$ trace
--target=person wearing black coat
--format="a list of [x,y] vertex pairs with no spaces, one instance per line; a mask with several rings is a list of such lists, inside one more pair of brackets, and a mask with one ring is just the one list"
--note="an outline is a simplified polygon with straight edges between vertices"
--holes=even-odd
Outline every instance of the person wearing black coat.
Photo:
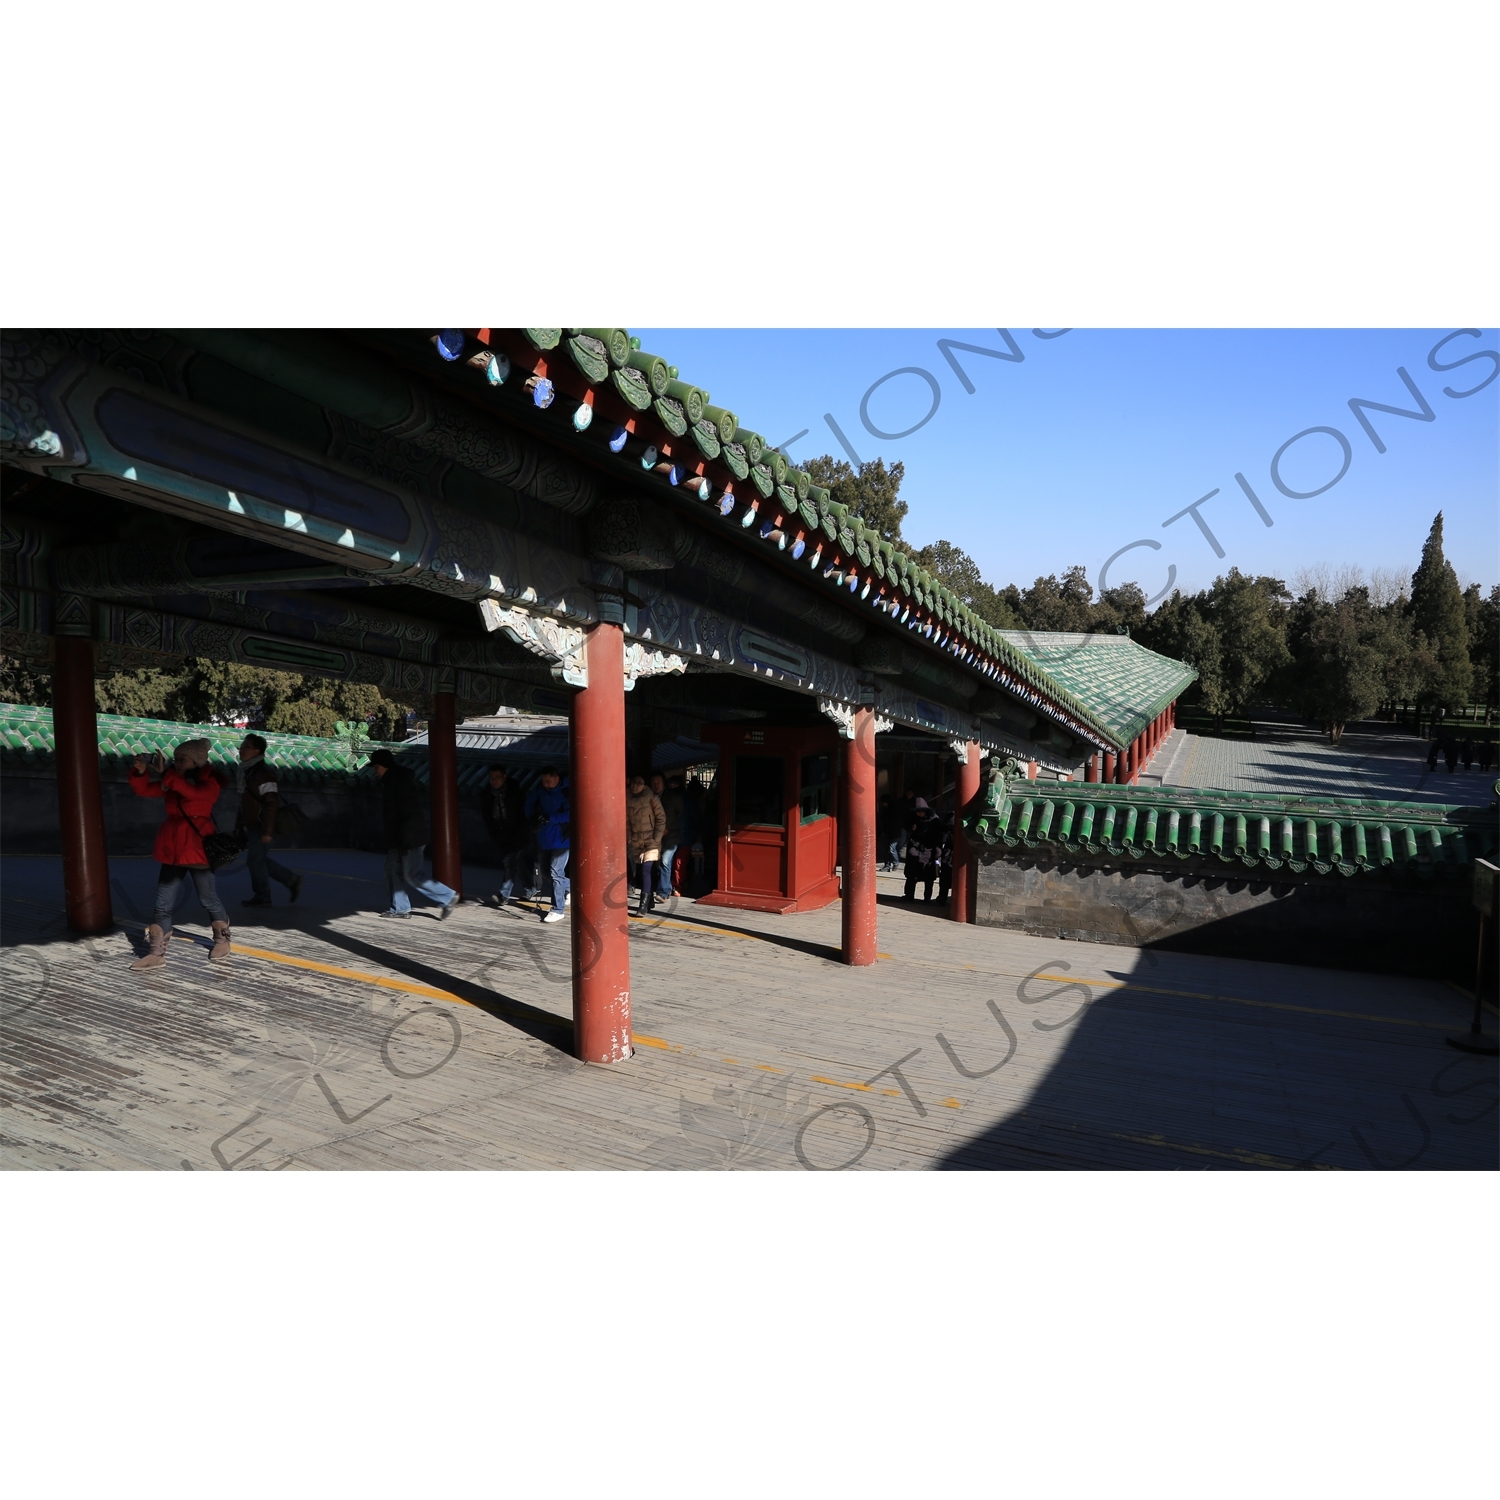
[[410,892],[418,893],[439,905],[439,920],[445,918],[458,903],[458,893],[438,880],[423,875],[421,865],[427,833],[422,794],[413,770],[399,763],[390,750],[378,749],[368,757],[381,783],[386,849],[386,873],[391,905],[381,916],[406,919],[411,913]]
[[503,877],[502,885],[490,898],[495,907],[503,907],[519,886],[523,895],[529,888],[526,872],[530,863],[530,834],[524,815],[524,797],[518,784],[511,780],[505,767],[496,764],[489,769],[487,784],[481,794],[481,813],[501,861]]
[[938,883],[940,904],[946,905],[950,902],[954,864],[954,814],[950,812],[939,815],[940,837],[937,855],[939,863]]
[[942,830],[924,798],[916,798],[905,858],[905,899],[913,902],[916,898],[916,888],[919,883],[924,887],[923,900],[931,902],[933,884],[939,870]]

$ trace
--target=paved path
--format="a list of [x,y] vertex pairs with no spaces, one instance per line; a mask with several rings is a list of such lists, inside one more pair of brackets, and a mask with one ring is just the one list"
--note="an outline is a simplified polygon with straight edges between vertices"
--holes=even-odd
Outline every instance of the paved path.
[[[1294,1168],[1497,1168],[1496,1064],[1451,1052],[1442,1037],[1465,1024],[1469,1002],[1445,984],[1055,941],[949,923],[932,910],[893,904],[897,881],[883,877],[879,965],[854,971],[836,961],[839,908],[792,918],[679,906],[632,926],[636,1056],[612,1069],[585,1067],[570,1057],[569,925],[471,906],[447,919],[379,920],[380,860],[346,851],[295,851],[285,857],[309,874],[303,901],[236,924],[237,953],[227,966],[208,964],[206,924],[189,897],[165,970],[137,976],[127,969],[155,879],[150,860],[114,860],[116,933],[75,941],[62,931],[59,861],[14,857],[0,862],[4,1025],[0,1080],[0,1162],[10,1168],[303,1169],[532,1168]],[[244,877],[224,882],[237,903]]]
[[[1448,773],[1442,762],[1434,773],[1427,768],[1428,743],[1388,726],[1370,722],[1350,727],[1335,747],[1321,734],[1297,724],[1257,719],[1254,740],[1221,739],[1173,731],[1187,747],[1184,753],[1168,741],[1148,769],[1170,786],[1346,796],[1366,799],[1471,804],[1490,802],[1495,771],[1486,776],[1477,769]],[[1163,756],[1171,758],[1163,775]],[[1156,778],[1143,774],[1142,783]]]

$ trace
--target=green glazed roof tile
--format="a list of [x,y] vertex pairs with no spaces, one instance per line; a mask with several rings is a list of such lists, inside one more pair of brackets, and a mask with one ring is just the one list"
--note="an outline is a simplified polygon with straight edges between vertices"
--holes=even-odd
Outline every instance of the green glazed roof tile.
[[[1476,858],[1493,857],[1500,842],[1495,802],[1483,807],[1183,788],[1143,788],[1107,784],[1027,781],[1011,761],[993,774],[978,809],[964,815],[964,826],[977,842],[1061,858],[1069,856],[1112,860],[1197,861],[1239,869],[1349,875],[1382,871],[1466,877]],[[1500,781],[1492,789],[1500,800]]]
[[1198,676],[1194,668],[1145,648],[1126,635],[1017,631],[1002,631],[1001,637],[1059,686],[1081,699],[1121,746],[1127,744],[1146,728]]

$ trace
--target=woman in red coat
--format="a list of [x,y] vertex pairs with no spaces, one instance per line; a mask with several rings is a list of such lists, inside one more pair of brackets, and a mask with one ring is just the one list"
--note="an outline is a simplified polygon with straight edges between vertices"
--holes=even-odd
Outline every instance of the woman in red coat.
[[211,742],[205,738],[179,744],[169,768],[157,754],[150,769],[144,757],[136,756],[130,776],[131,788],[140,796],[165,798],[167,815],[156,839],[153,852],[160,865],[155,912],[147,932],[149,951],[130,967],[137,970],[160,967],[165,961],[165,952],[172,926],[172,917],[184,876],[191,875],[199,900],[212,918],[213,945],[210,959],[226,959],[231,951],[228,915],[217,893],[215,880],[204,849],[203,838],[217,831],[211,814],[221,789],[221,782],[207,763]]

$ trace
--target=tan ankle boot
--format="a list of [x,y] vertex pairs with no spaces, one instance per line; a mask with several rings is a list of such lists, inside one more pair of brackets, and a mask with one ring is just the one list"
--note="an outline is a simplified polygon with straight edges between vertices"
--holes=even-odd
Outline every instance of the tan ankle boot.
[[147,953],[139,958],[130,966],[132,970],[144,970],[157,968],[164,965],[166,947],[171,933],[166,932],[158,925],[153,923],[145,930],[149,945]]
[[213,944],[209,957],[211,961],[226,959],[231,955],[230,927],[226,922],[214,921],[212,925]]

